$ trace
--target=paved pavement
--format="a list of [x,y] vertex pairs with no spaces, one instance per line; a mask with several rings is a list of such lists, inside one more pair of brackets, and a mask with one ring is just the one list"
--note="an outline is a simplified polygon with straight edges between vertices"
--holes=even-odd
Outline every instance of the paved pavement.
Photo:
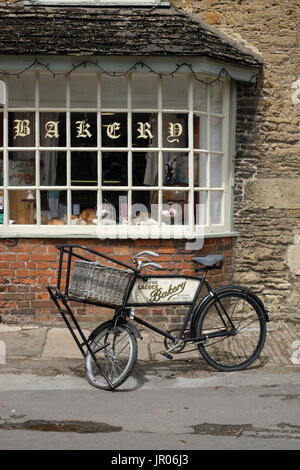
[[[43,376],[68,375],[84,375],[84,369],[83,358],[74,341],[66,327],[59,328],[31,325],[11,325],[0,323],[0,373],[34,374]],[[269,322],[266,344],[260,358],[253,365],[254,370],[263,372],[269,370],[300,371],[300,322],[285,321]],[[192,376],[196,374],[207,373],[211,374],[217,373],[202,360],[197,350],[173,355],[173,360],[171,361],[163,357],[159,352],[164,349],[160,336],[145,331],[141,331],[143,339],[138,341],[138,364],[146,367],[151,374],[168,374],[174,377],[178,375]],[[90,330],[84,330],[86,335]]]

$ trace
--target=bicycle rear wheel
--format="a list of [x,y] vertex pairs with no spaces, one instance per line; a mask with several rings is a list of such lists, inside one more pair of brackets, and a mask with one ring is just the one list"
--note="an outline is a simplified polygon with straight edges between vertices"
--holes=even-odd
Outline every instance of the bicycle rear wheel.
[[[103,373],[107,376],[111,383],[113,388],[120,386],[130,375],[135,365],[137,358],[137,342],[135,337],[131,330],[122,324],[116,326],[103,324],[103,328],[99,327],[97,335],[93,339],[90,346]],[[108,390],[110,388],[104,378],[99,371],[91,354],[87,352],[85,360],[85,364],[86,376],[89,383],[97,388]]]
[[213,298],[200,315],[196,327],[196,331],[197,337],[207,335],[211,336],[215,333],[224,334],[224,336],[216,337],[210,337],[198,345],[199,351],[208,364],[221,371],[232,371],[245,369],[257,359],[263,348],[266,336],[266,323],[263,310],[255,300],[242,291],[225,291],[217,294],[217,298]]

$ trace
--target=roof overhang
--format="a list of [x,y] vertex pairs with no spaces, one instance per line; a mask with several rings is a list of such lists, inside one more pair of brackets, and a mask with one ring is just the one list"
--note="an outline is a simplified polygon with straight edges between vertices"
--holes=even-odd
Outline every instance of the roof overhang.
[[159,74],[173,74],[179,72],[191,72],[195,74],[205,74],[208,78],[218,76],[222,78],[229,78],[234,80],[255,83],[259,71],[253,67],[241,66],[214,60],[204,57],[184,57],[180,56],[170,57],[163,57],[151,56],[143,58],[139,57],[99,56],[86,57],[82,56],[57,56],[53,57],[45,56],[28,56],[0,55],[0,74],[13,73],[20,76],[26,71],[33,71],[50,72],[54,75],[71,73],[74,71],[81,72],[101,72],[111,74],[125,74],[129,72],[147,72]]
[[114,63],[117,56],[122,64],[122,57],[130,57],[134,60],[138,57],[152,61],[156,57],[164,57],[167,65],[169,57],[173,62],[179,57],[183,57],[205,69],[209,63],[208,74],[213,62],[217,71],[222,63],[231,68],[233,77],[235,70],[239,77],[241,68],[257,70],[262,66],[262,58],[251,50],[234,41],[205,23],[174,7],[166,8],[92,8],[81,8],[5,5],[0,5],[0,55],[4,56],[58,57],[90,57],[111,57]]

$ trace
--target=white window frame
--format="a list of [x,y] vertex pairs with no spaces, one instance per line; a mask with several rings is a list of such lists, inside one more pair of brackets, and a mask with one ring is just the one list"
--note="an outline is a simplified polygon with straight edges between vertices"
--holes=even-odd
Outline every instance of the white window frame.
[[82,6],[80,7],[88,6],[86,7],[93,6],[137,6],[141,7],[154,6],[170,6],[170,2],[161,0],[24,0],[24,5],[31,6]]
[[[70,226],[71,214],[71,190],[98,190],[99,209],[102,191],[109,190],[107,186],[101,186],[101,174],[98,175],[98,186],[80,187],[71,186],[71,180],[70,169],[67,178],[67,185],[63,187],[54,186],[48,187],[39,185],[39,177],[38,173],[40,151],[46,148],[40,147],[39,136],[39,90],[37,85],[40,72],[35,72],[36,79],[35,108],[8,108],[8,90],[6,90],[5,102],[3,108],[4,130],[3,148],[0,149],[3,153],[5,171],[4,176],[4,186],[0,187],[0,191],[4,191],[4,224],[0,226],[0,237],[71,237],[126,238],[147,237],[148,229],[144,227],[134,225],[122,231],[122,225],[118,225],[117,235],[115,227],[105,226],[101,227],[101,237],[96,226]],[[34,148],[30,149],[36,152],[36,186],[16,187],[10,186],[9,190],[31,189],[37,192],[37,225],[10,225],[8,211],[8,156],[10,149],[8,145],[8,111],[35,111],[36,144]],[[223,157],[222,186],[223,190],[222,211],[222,223],[217,225],[208,225],[204,227],[204,236],[223,236],[232,234],[232,184],[233,180],[232,169],[232,157],[228,154],[233,151],[232,146],[232,139],[230,133],[235,132],[231,127],[231,87],[229,79],[224,79],[223,113],[216,116],[222,117],[222,150]],[[189,191],[189,216],[192,223],[188,226],[176,226],[160,227],[156,234],[151,233],[151,238],[191,238],[191,231],[203,234],[203,227],[196,227],[194,219],[194,181],[193,173],[195,153],[204,152],[210,155],[210,148],[204,149],[194,149],[193,142],[194,136],[192,131],[193,127],[193,74],[189,72],[189,98],[188,109],[167,110],[162,108],[162,93],[161,86],[159,86],[159,107],[152,112],[158,112],[158,118],[161,123],[163,112],[188,113],[189,127],[189,147],[180,150],[189,154],[189,169],[190,179],[188,187],[172,187],[172,190]],[[58,226],[41,225],[39,194],[40,190],[57,190],[66,190],[68,195],[68,225]],[[161,185],[153,187],[134,187],[134,190],[159,190],[159,203],[162,204],[162,191],[171,189],[162,185],[162,155],[164,151],[170,151],[170,148],[163,149],[161,136],[160,134],[158,148],[153,150],[157,150],[159,155],[159,180]],[[129,144],[128,148],[118,148],[118,151],[127,151],[129,156],[128,187],[115,187],[110,189],[119,190],[128,190],[128,205],[130,209],[131,202],[130,195],[132,188],[130,169],[132,165],[132,150]],[[131,124],[132,112],[141,112],[141,109],[131,109],[131,80],[128,79],[128,109],[117,110],[109,108],[113,111],[128,112],[128,124]],[[70,122],[70,115],[74,110],[70,105],[70,75],[66,80],[66,113],[67,123]],[[98,73],[98,88],[97,107],[87,111],[100,113],[107,110],[100,108],[100,89],[101,73]],[[70,168],[71,151],[69,126],[67,126],[67,168]],[[98,134],[98,147],[93,147],[93,151],[98,151],[98,163],[99,167],[102,149]],[[196,112],[200,115],[205,113],[209,118],[213,115],[208,108],[207,112]],[[51,146],[51,150],[64,151],[65,148]],[[43,112],[55,112],[54,108],[43,108]],[[198,191],[202,190],[211,193],[210,187],[195,189]],[[76,112],[86,112],[87,108],[81,109],[76,108]],[[144,149],[139,147],[138,151],[149,151],[148,147]],[[30,148],[17,148],[24,151]],[[97,132],[100,133],[100,126]],[[81,150],[76,147],[76,151]],[[128,125],[128,129],[132,128]]]

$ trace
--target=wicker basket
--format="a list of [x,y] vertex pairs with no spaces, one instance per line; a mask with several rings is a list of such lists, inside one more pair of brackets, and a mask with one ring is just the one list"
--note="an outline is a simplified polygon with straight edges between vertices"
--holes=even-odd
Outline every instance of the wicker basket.
[[87,301],[98,302],[104,305],[115,306],[122,306],[126,292],[130,281],[133,275],[132,271],[108,266],[94,262],[80,261],[74,261],[74,268],[71,282],[69,288],[69,293],[70,297],[76,298]]

